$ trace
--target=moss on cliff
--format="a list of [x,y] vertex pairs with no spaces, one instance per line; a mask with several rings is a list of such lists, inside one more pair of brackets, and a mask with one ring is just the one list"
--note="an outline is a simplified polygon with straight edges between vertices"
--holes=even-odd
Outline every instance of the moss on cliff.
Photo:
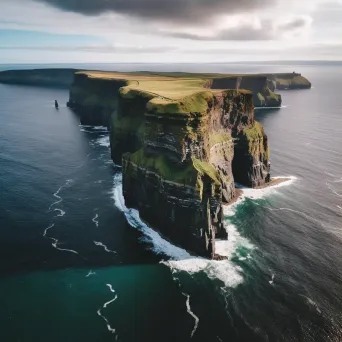
[[261,153],[261,156],[262,154],[264,160],[269,160],[269,150],[268,145],[266,149],[265,147],[264,140],[266,136],[265,135],[263,126],[258,122],[256,120],[253,125],[250,127],[245,128],[242,132],[241,136],[246,139],[248,145],[249,153],[256,158],[259,159]]

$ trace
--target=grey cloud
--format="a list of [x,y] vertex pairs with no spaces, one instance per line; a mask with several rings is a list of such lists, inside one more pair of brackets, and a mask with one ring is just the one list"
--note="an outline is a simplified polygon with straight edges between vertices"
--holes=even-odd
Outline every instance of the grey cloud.
[[256,27],[244,24],[236,27],[219,31],[215,36],[207,36],[194,34],[182,33],[183,32],[175,33],[165,33],[177,38],[181,38],[194,40],[211,41],[256,41],[256,40],[265,41],[275,40],[279,39],[281,34],[285,32],[293,31],[306,26],[307,22],[304,18],[297,18],[285,24],[273,27],[272,22],[268,20],[262,20],[260,27]]
[[180,22],[184,24],[198,24],[204,21],[208,21],[222,14],[231,14],[265,8],[276,4],[278,0],[183,0],[33,0],[38,2],[42,2],[65,11],[69,11],[87,15],[96,15],[107,12],[112,12],[145,19],[173,22]]
[[193,34],[183,33],[176,33],[170,34],[174,37],[194,40],[213,41],[221,41],[230,40],[235,41],[239,40],[240,41],[263,40],[271,40],[275,38],[269,23],[261,25],[261,28],[257,28],[250,26],[244,25],[236,28],[228,29],[220,31],[217,35],[213,36],[205,36]]
[[280,29],[282,31],[289,31],[305,27],[307,23],[307,21],[303,18],[297,18],[285,24],[279,26],[278,29]]

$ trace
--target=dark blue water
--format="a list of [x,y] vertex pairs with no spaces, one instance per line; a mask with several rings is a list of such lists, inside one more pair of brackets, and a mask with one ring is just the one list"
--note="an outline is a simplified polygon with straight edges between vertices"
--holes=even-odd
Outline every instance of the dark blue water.
[[226,262],[210,262],[188,257],[187,253],[169,244],[140,222],[136,212],[127,210],[120,195],[120,169],[111,163],[108,146],[108,135],[105,128],[80,127],[78,117],[62,105],[58,112],[54,107],[55,98],[64,105],[68,97],[68,91],[31,87],[0,85],[0,341],[285,341],[342,341],[342,99],[339,93],[342,76],[342,67],[337,65],[266,66],[262,65],[219,65],[147,66],[129,66],[134,69],[201,71],[206,72],[234,72],[300,71],[313,82],[314,89],[282,92],[285,108],[278,110],[257,110],[256,117],[265,127],[271,145],[273,175],[297,177],[291,184],[275,189],[245,192],[245,199],[233,208],[227,209],[226,218],[230,241],[220,246],[230,258]]

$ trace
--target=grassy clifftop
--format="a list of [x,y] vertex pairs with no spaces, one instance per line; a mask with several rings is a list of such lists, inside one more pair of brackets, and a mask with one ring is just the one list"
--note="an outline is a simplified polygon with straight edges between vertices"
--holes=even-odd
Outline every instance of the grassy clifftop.
[[[126,73],[128,74],[109,72],[85,71],[76,73],[75,77],[77,89],[77,83],[83,83],[88,80],[87,84],[96,86],[99,82],[112,83],[117,85],[122,84],[118,91],[119,96],[123,99],[130,100],[137,98],[144,98],[147,100],[146,113],[153,115],[187,115],[195,113],[200,115],[205,114],[208,110],[208,105],[215,95],[226,92],[226,89],[212,89],[210,88],[213,83],[212,79],[206,74],[194,74],[191,78],[189,74],[181,74],[179,76],[163,74],[137,73]],[[252,93],[243,89],[235,89],[232,87],[234,94],[240,94]]]

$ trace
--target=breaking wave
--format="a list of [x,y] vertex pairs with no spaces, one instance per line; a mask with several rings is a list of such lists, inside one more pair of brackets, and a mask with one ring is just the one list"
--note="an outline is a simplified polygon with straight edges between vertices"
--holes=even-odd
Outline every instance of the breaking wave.
[[[238,205],[242,203],[246,198],[259,199],[271,193],[277,188],[291,184],[296,180],[296,177],[289,177],[288,181],[263,189],[250,189],[241,187],[243,193],[240,199],[232,205],[224,207],[224,211],[226,218],[226,227],[228,234],[229,240],[216,240],[216,250],[217,254],[227,257],[227,260],[217,261],[191,255],[185,250],[172,244],[142,221],[137,210],[126,208],[122,192],[122,175],[117,173],[114,177],[114,184],[112,194],[116,207],[124,213],[130,225],[140,231],[144,234],[143,240],[151,244],[151,248],[155,254],[168,256],[169,260],[160,262],[170,267],[174,271],[184,271],[192,274],[202,271],[206,273],[209,278],[215,278],[221,280],[227,287],[235,287],[243,282],[243,272],[242,268],[234,264],[232,259],[236,254],[239,247],[243,247],[250,251],[256,248],[249,240],[240,235],[236,226],[230,223],[230,217],[234,216]],[[247,257],[242,256],[238,259],[243,260],[252,259],[248,252]]]

